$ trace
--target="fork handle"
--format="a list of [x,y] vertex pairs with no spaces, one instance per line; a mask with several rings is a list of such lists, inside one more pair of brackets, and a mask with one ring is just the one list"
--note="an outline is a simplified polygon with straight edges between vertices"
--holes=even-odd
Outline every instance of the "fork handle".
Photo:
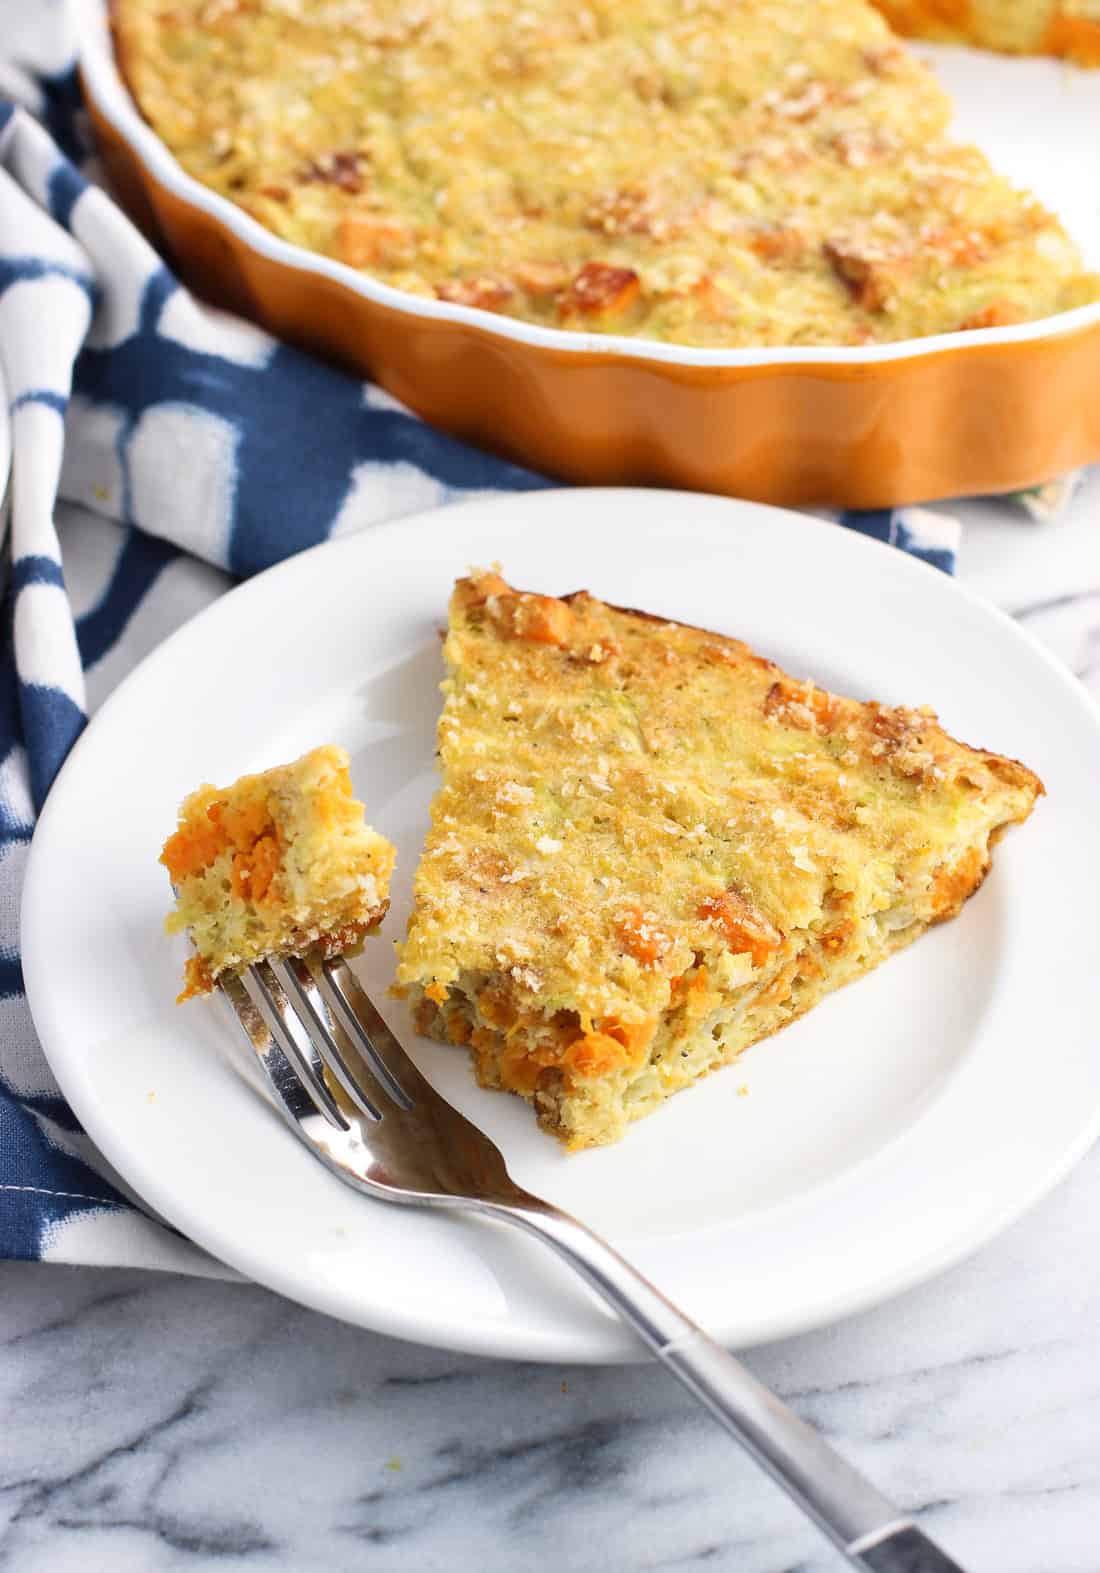
[[521,1202],[503,1207],[490,1205],[486,1209],[546,1241],[636,1331],[653,1352],[720,1424],[734,1436],[838,1546],[851,1565],[868,1573],[963,1573],[962,1569],[919,1530],[904,1514],[725,1350],[602,1239],[572,1217],[525,1193]]

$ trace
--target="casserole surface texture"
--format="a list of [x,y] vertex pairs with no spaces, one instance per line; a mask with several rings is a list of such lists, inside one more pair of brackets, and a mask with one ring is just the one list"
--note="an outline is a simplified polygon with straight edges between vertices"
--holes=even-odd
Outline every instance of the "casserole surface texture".
[[125,73],[143,113],[186,170],[285,239],[407,292],[547,325],[698,347],[872,344],[1044,318],[1098,298],[1100,287],[1056,218],[993,171],[982,153],[947,136],[951,105],[929,70],[904,48],[865,0],[695,0],[616,0],[577,8],[555,0],[429,0],[412,7],[399,0],[117,0],[116,31]]

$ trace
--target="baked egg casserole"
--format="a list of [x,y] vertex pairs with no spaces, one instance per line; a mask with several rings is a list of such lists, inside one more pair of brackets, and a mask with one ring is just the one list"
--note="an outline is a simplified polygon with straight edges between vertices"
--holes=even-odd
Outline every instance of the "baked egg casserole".
[[[145,117],[185,170],[285,239],[411,293],[539,324],[700,347],[862,345],[1040,319],[1100,298],[1100,285],[1055,217],[992,170],[982,152],[948,137],[950,104],[929,70],[904,48],[866,0],[509,0],[115,0],[115,31],[121,68]],[[922,10],[955,17],[968,7],[927,4]]]
[[1025,765],[951,739],[931,711],[857,702],[796,679],[733,638],[611,606],[583,592],[563,599],[517,591],[492,570],[459,581],[452,596],[438,743],[442,771],[397,974],[420,1031],[469,1049],[480,1084],[517,1093],[532,1103],[540,1125],[574,1150],[612,1142],[667,1098],[737,1056],[959,909],[988,871],[992,845],[1006,826],[1027,818],[1043,785]]
[[327,744],[286,765],[243,777],[227,788],[203,785],[183,800],[176,829],[165,842],[160,860],[170,874],[177,904],[165,923],[169,934],[187,930],[196,950],[186,965],[183,999],[212,990],[219,976],[271,956],[302,955],[312,949],[328,956],[346,953],[379,925],[386,911],[395,850],[391,843],[364,823],[364,806],[353,797],[346,750]]

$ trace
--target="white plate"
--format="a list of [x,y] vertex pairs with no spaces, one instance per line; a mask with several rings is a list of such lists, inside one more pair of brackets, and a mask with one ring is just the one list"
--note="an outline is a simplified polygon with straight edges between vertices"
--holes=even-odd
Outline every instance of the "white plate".
[[518,1181],[589,1219],[724,1341],[742,1345],[821,1324],[916,1283],[972,1251],[1043,1193],[1087,1147],[1100,1123],[1098,829],[1100,725],[1081,687],[1010,622],[935,571],[833,525],[760,506],[675,493],[584,490],[472,502],[320,547],[273,569],[221,599],[147,659],[96,716],[50,794],[32,846],[23,913],[24,968],[34,1018],[63,1089],[104,1154],[158,1211],[221,1259],[287,1295],[349,1320],[409,1338],[496,1356],[598,1361],[636,1358],[635,1342],[538,1246],[498,1229],[374,1204],[344,1189],[293,1140],[234,1070],[236,1040],[216,1000],[173,1006],[185,945],[160,933],[169,895],[157,854],[182,795],[201,780],[226,781],[332,739],[347,744],[371,820],[399,843],[399,873],[385,936],[401,935],[430,796],[440,660],[438,632],[452,579],[469,565],[500,560],[515,582],[559,593],[584,585],[608,599],[743,636],[790,668],[862,697],[936,704],[952,732],[1024,759],[1045,777],[1050,797],[998,847],[993,874],[962,915],[634,1129],[621,1146],[569,1157],[537,1129],[525,1104],[475,1088],[463,1054],[413,1039],[403,1007],[384,998],[393,960],[385,939],[367,946],[367,985],[436,1085],[498,1140]]

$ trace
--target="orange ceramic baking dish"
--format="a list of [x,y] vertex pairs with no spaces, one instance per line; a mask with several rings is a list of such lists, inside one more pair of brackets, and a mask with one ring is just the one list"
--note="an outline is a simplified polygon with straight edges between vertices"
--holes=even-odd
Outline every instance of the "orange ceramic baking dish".
[[1100,302],[1036,322],[869,347],[705,350],[547,328],[393,290],[355,270],[282,241],[235,206],[187,175],[141,116],[122,80],[113,51],[107,0],[80,0],[81,70],[87,105],[111,182],[128,210],[201,294],[257,320],[276,335],[337,360],[377,382],[431,423],[547,474],[583,484],[647,483],[731,494],[779,504],[867,508],[1021,489],[1100,458]]

